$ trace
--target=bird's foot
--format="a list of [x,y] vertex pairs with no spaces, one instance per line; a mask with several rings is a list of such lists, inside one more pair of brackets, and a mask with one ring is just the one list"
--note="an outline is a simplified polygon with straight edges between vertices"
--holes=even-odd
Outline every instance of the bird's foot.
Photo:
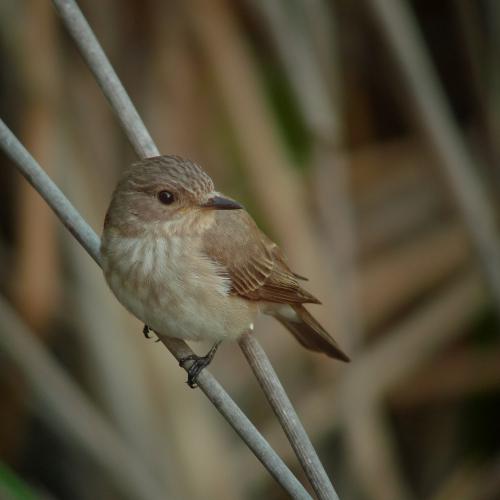
[[187,369],[188,376],[187,383],[191,388],[198,388],[197,379],[202,370],[210,364],[214,357],[217,350],[219,346],[220,342],[216,342],[210,350],[205,356],[198,356],[193,354],[181,359],[178,365],[184,368],[187,362],[193,361],[192,365]]
[[[144,336],[146,339],[150,339],[154,336],[149,333],[152,331],[148,325],[146,324],[144,324],[143,331],[142,331]],[[155,342],[159,342],[160,339],[158,337],[155,341]]]

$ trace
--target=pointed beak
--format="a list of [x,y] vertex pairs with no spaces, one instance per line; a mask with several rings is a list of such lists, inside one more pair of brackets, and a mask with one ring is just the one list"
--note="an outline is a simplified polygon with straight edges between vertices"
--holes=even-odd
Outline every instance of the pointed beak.
[[222,210],[228,210],[243,209],[243,206],[233,200],[219,196],[214,196],[202,205],[202,207],[215,209]]

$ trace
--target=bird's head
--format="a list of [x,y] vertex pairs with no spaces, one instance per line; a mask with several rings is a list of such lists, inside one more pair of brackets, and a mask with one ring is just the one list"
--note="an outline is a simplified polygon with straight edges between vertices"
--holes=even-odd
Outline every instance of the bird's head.
[[191,216],[213,210],[227,210],[242,209],[241,205],[215,191],[212,179],[197,165],[193,162],[176,156],[169,155],[150,158],[135,163],[126,169],[114,192],[113,196],[105,221],[105,226],[126,227],[139,230],[141,226],[152,223],[173,222],[183,223]]

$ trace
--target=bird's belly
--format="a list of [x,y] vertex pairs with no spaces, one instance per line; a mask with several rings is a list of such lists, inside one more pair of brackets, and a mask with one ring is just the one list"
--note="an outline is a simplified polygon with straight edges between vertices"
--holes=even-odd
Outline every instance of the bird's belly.
[[156,307],[148,309],[143,320],[158,334],[189,340],[203,340],[214,341],[230,339],[235,339],[250,328],[255,316],[247,305],[239,299],[230,298],[222,300],[207,297],[201,301],[194,297],[189,295],[180,302],[174,305],[165,300],[165,307]]
[[120,263],[103,258],[103,266],[108,284],[121,303],[131,312],[161,336],[162,335],[189,340],[206,340],[213,341],[236,338],[247,330],[253,322],[257,311],[256,305],[229,294],[229,284],[217,271],[216,266],[206,258],[184,253],[171,248],[162,248],[160,253],[146,247],[140,252],[136,252],[138,259],[121,259]]

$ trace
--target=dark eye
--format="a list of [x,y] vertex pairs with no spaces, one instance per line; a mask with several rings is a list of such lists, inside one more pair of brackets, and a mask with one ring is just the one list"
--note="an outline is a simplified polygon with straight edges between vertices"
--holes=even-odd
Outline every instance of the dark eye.
[[175,200],[175,198],[173,194],[169,191],[164,190],[159,192],[157,196],[159,201],[164,205],[168,205],[172,204]]

